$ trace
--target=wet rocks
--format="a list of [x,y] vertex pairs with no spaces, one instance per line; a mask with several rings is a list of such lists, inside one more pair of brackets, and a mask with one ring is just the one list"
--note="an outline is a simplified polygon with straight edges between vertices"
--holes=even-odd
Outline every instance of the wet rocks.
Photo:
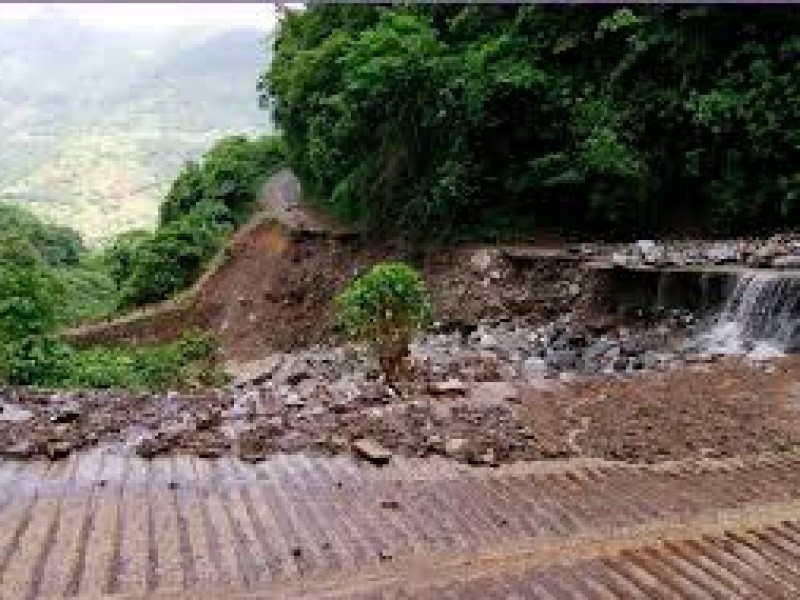
[[137,456],[147,459],[151,459],[168,451],[172,445],[172,440],[166,435],[161,432],[153,433],[143,434],[135,444],[134,449]]
[[61,440],[57,441],[52,441],[47,444],[46,449],[46,453],[50,460],[60,460],[68,457],[73,450],[74,446],[72,442],[65,440]]
[[429,383],[428,388],[429,392],[435,395],[462,395],[467,391],[467,386],[462,381],[450,378],[445,381],[438,381]]
[[374,439],[366,438],[357,440],[353,443],[352,448],[355,454],[361,458],[379,466],[387,464],[392,460],[392,452],[384,447]]
[[446,440],[444,447],[444,454],[449,457],[456,458],[465,453],[468,447],[468,440],[464,438],[450,438]]
[[4,448],[0,452],[1,455],[10,459],[23,460],[31,458],[36,454],[37,449],[33,443],[29,441],[20,441]]
[[12,423],[22,423],[30,421],[34,418],[34,414],[29,410],[7,403],[0,405],[0,421]]
[[62,400],[53,405],[52,411],[50,419],[52,423],[60,424],[63,423],[70,423],[78,420],[81,416],[81,406],[76,400]]

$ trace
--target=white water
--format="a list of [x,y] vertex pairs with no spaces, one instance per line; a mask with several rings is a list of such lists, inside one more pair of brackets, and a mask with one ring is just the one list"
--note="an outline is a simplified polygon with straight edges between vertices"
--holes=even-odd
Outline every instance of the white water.
[[765,359],[783,355],[788,351],[797,350],[800,339],[800,279],[779,274],[749,274],[740,277],[721,311],[716,317],[711,327],[699,337],[700,344],[705,351],[722,354],[745,354],[755,359]]

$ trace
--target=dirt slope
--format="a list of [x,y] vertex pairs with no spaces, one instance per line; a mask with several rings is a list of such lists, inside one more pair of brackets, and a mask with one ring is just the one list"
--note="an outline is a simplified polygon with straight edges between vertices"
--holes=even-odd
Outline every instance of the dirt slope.
[[470,322],[479,318],[521,314],[544,319],[575,309],[577,299],[591,297],[592,277],[576,260],[554,253],[536,255],[515,253],[510,249],[467,246],[431,250],[412,257],[397,248],[367,243],[299,202],[299,184],[286,170],[273,177],[264,187],[262,209],[231,241],[196,285],[178,298],[111,321],[68,331],[65,336],[79,343],[120,341],[144,343],[175,339],[188,326],[212,330],[219,335],[228,360],[239,361],[259,358],[269,351],[294,349],[328,338],[332,329],[330,302],[334,294],[365,267],[384,259],[404,259],[418,264],[431,288],[438,318],[445,321]]

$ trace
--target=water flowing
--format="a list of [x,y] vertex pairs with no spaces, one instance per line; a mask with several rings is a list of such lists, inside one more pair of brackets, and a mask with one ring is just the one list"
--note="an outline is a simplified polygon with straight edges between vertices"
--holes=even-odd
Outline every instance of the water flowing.
[[774,273],[759,273],[740,276],[721,310],[716,316],[710,328],[701,335],[699,341],[707,351],[725,354],[738,354],[745,353],[754,357],[766,358],[800,350],[800,278]]

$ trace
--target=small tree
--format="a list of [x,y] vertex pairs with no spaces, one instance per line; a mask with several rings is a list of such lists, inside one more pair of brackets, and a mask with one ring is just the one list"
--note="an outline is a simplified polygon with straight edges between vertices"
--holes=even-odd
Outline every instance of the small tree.
[[408,346],[414,334],[429,322],[431,315],[431,305],[429,293],[425,284],[418,272],[403,263],[384,263],[376,265],[348,285],[334,300],[339,321],[349,335],[355,339],[371,343],[377,352],[382,369],[389,380],[397,378],[403,360],[408,354]]

